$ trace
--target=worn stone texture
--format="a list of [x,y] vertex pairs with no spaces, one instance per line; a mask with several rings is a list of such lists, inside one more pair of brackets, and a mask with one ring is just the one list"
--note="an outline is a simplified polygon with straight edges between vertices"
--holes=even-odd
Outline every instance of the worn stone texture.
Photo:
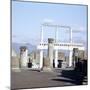
[[81,58],[82,61],[85,57],[85,52],[83,50],[79,50],[78,53],[78,57]]
[[53,52],[54,52],[53,48],[54,44],[54,39],[52,38],[48,38],[48,57],[50,61],[50,67],[53,68],[53,61],[54,57]]
[[11,57],[11,67],[14,68],[19,68],[19,58],[17,57]]
[[48,57],[47,57],[43,59],[43,66],[46,67],[50,67],[50,61]]
[[65,54],[62,52],[58,52],[58,60],[65,60]]

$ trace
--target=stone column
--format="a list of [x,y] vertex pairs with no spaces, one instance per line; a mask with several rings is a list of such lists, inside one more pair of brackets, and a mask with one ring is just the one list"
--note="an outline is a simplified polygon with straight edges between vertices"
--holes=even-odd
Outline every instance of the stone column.
[[49,38],[48,41],[48,54],[46,58],[44,58],[43,67],[43,71],[48,72],[50,71],[51,73],[53,66],[53,48],[54,40],[51,38]]
[[58,66],[58,50],[55,50],[55,68],[59,67]]
[[43,67],[43,50],[40,50],[40,69],[44,68]]
[[69,57],[69,67],[73,66],[72,65],[72,60],[73,62],[72,58],[73,52],[74,51],[70,50]]
[[23,68],[27,68],[28,58],[28,51],[26,47],[25,46],[21,46],[23,47],[20,47],[20,67]]
[[54,39],[50,38],[48,40],[48,57],[50,61],[50,67],[53,68],[53,49],[54,43]]

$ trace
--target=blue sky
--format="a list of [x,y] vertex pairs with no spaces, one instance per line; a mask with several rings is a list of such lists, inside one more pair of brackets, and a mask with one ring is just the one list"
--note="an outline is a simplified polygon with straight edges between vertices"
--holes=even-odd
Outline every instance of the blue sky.
[[[80,41],[86,42],[87,30],[87,8],[86,6],[74,5],[58,4],[42,3],[25,2],[23,2],[13,1],[12,4],[12,42],[23,42],[35,44],[39,43],[40,39],[40,33],[41,27],[40,27],[42,23],[46,22],[44,21],[49,21],[55,24],[64,25],[70,26],[74,32],[74,30],[82,31],[78,33],[74,33],[73,31],[73,42],[82,42]],[[69,33],[64,29],[60,29],[58,30],[59,40],[62,41],[69,41]],[[44,40],[47,41],[47,38],[50,37],[55,37],[54,31],[55,33],[55,28],[44,28]]]

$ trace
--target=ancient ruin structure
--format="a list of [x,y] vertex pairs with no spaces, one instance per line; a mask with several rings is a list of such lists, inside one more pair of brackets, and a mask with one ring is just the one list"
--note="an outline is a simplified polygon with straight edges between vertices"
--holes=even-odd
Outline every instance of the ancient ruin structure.
[[[69,52],[69,62],[68,67],[72,67],[73,65],[73,48],[78,48],[78,50],[85,50],[84,45],[81,43],[73,43],[72,40],[72,31],[71,27],[67,26],[54,25],[45,23],[45,24],[42,25],[41,34],[41,39],[40,43],[37,47],[37,48],[40,52],[40,68],[42,69],[44,67],[43,64],[43,60],[44,54],[43,56],[44,50],[48,50],[48,58],[46,58],[50,60],[50,63],[49,61],[47,62],[51,64],[48,65],[52,68],[53,63],[53,59],[54,59],[55,67],[56,69],[58,66],[58,50],[68,50]],[[58,39],[58,28],[63,28],[61,27],[66,28],[68,28],[70,32],[70,42],[68,43],[59,42]],[[56,28],[55,31],[55,38],[51,39],[48,39],[48,43],[44,42],[43,39],[43,31],[44,33],[43,27],[52,27]],[[55,53],[54,57],[55,55],[55,59],[53,56],[53,55],[53,50]],[[64,67],[65,65],[64,64],[66,63],[63,63]],[[54,41],[56,42],[53,42]]]
[[27,68],[28,58],[28,51],[27,47],[23,46],[21,46],[20,49],[20,67],[23,68]]

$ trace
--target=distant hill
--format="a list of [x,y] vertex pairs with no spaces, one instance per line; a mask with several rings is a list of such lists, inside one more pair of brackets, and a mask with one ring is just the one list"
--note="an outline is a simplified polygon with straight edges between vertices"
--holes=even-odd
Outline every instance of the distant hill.
[[33,45],[29,43],[19,43],[13,42],[12,45],[13,50],[14,49],[17,54],[19,54],[20,50],[21,45],[22,46],[26,46],[28,48],[29,52],[29,53],[33,51],[34,50],[36,50],[36,46]]
[[[14,49],[14,50],[18,55],[20,52],[20,46],[25,46],[29,49],[28,50],[30,54],[31,52],[36,50],[36,46],[29,43],[19,43],[13,42],[12,45],[12,49]],[[84,44],[86,52],[87,54],[87,43],[85,41]],[[69,51],[65,51],[65,55],[68,56]],[[63,52],[63,50],[59,50],[62,52]],[[47,52],[47,50],[44,51]]]

